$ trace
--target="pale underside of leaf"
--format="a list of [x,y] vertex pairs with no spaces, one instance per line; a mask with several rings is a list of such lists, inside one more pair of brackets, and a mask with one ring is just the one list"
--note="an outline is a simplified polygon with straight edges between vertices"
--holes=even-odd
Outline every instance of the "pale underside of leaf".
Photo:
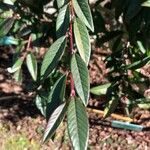
[[93,94],[98,95],[102,95],[106,94],[107,90],[110,86],[112,84],[109,83],[107,83],[105,84],[91,88],[90,92]]
[[76,90],[82,101],[83,101],[84,105],[87,105],[89,97],[90,85],[89,81],[89,77],[88,70],[85,63],[81,58],[80,56],[76,54],[77,55],[73,55],[72,57],[71,64],[71,72],[73,76],[74,81]]
[[86,112],[86,110],[80,99],[76,98],[72,98],[69,105],[67,115],[67,124],[69,136],[71,140],[73,147],[76,150],[86,150],[87,148],[89,133],[89,127],[88,118]]
[[66,75],[61,76],[58,80],[57,80],[52,89],[48,98],[48,102],[46,110],[46,116],[47,120],[49,118],[51,114],[54,110],[55,109],[63,102],[65,94],[66,86]]
[[57,4],[58,8],[59,8],[63,7],[67,2],[68,4],[68,0],[57,0]]
[[48,140],[48,138],[51,138],[55,132],[57,128],[60,124],[63,119],[64,116],[66,111],[66,103],[61,104],[58,108],[57,107],[50,117],[48,122],[47,125],[47,126],[44,133],[43,141],[46,142],[44,141]]
[[87,65],[88,65],[90,57],[91,51],[90,39],[89,36],[88,31],[86,27],[83,22],[79,19],[77,19],[79,18],[75,19],[74,24],[74,32],[76,44],[81,57],[84,61],[86,64]]

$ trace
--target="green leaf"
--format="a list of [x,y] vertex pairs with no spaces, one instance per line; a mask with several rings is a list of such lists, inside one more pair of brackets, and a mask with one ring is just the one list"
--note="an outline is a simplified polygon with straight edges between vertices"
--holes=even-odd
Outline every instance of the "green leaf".
[[126,66],[127,69],[138,69],[145,65],[146,64],[150,61],[150,56],[149,56],[145,57],[145,58],[135,62],[131,64]]
[[150,102],[148,103],[138,104],[138,107],[142,109],[148,109],[146,110],[150,109]]
[[150,0],[145,0],[147,1],[143,2],[141,6],[148,7],[150,7]]
[[14,23],[14,19],[12,18],[8,18],[0,22],[0,37],[2,37],[6,35],[10,30],[12,27]]
[[71,98],[68,109],[67,114],[67,124],[69,136],[71,140],[74,150],[85,150],[87,149],[89,134],[89,127],[88,118],[86,112],[86,110],[84,106],[79,98]]
[[137,41],[137,45],[142,53],[145,54],[146,53],[146,49],[144,47],[142,42],[141,41]]
[[138,16],[138,14],[142,8],[141,6],[141,2],[138,0],[133,0],[129,2],[129,5],[126,11],[127,11],[125,14],[125,20],[126,22],[130,22],[132,18],[133,19],[137,14]]
[[113,113],[116,108],[118,104],[118,98],[113,97],[112,100],[111,99],[104,110],[104,118],[108,117],[111,113]]
[[66,75],[62,75],[56,82],[53,87],[50,93],[48,100],[47,108],[46,109],[46,118],[49,118],[52,112],[63,102],[65,94],[66,86],[66,77],[67,79]]
[[9,73],[13,73],[20,69],[23,63],[23,61],[20,57],[19,60],[18,58],[12,67],[7,69]]
[[67,109],[67,107],[66,103],[61,104],[58,108],[54,110],[54,111],[50,117],[48,123],[47,122],[47,127],[46,127],[43,139],[43,143],[44,142],[47,140],[49,139],[47,138],[51,138],[60,124],[61,122],[62,121]]
[[56,32],[58,37],[60,37],[66,34],[67,31],[69,26],[70,19],[69,14],[70,16],[69,9],[69,4],[66,5],[60,9],[58,15],[56,23]]
[[80,56],[76,54],[77,55],[73,55],[71,61],[71,71],[73,78],[75,86],[77,92],[84,104],[85,105],[87,105],[89,97],[90,86],[89,77],[88,70],[85,63],[81,58]]
[[76,44],[81,57],[84,61],[86,64],[87,65],[88,65],[90,57],[91,51],[91,47],[90,40],[87,28],[86,27],[82,21],[80,19],[76,18],[74,22],[74,32]]
[[34,81],[38,80],[37,79],[37,62],[35,56],[31,53],[29,53],[26,58],[27,67]]
[[21,68],[15,72],[13,76],[13,78],[14,78],[16,82],[22,83],[22,79],[23,81],[22,76],[22,72]]
[[36,106],[40,111],[42,115],[46,117],[46,108],[47,100],[45,96],[44,95],[40,96],[42,95],[37,95],[35,101]]
[[41,72],[41,78],[44,80],[53,70],[57,65],[64,51],[66,44],[66,36],[64,36],[60,38],[53,43],[50,48],[45,55],[44,59],[42,63]]
[[60,8],[64,6],[64,5],[70,1],[66,0],[57,0],[57,4],[58,8]]
[[112,84],[109,83],[108,83],[95,87],[91,88],[90,92],[93,94],[98,95],[105,95],[107,91],[107,90],[110,86]]
[[94,31],[94,28],[93,21],[91,13],[88,2],[87,0],[73,0],[73,4],[75,12],[80,19],[81,20],[83,21],[88,28],[92,31]]

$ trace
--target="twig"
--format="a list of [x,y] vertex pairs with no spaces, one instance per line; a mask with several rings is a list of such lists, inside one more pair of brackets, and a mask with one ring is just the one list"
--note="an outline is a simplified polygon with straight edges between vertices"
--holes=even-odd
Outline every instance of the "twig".
[[[129,117],[125,117],[117,114],[115,114],[114,113],[110,115],[111,117],[116,119],[125,121],[129,122],[133,122],[133,119]],[[95,109],[88,108],[86,109],[90,112],[93,112],[99,114],[104,115],[104,111]]]

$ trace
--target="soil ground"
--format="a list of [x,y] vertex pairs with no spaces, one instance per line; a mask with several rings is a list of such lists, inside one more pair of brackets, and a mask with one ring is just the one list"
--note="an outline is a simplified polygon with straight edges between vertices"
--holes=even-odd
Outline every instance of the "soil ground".
[[[65,122],[61,124],[53,140],[50,140],[47,144],[42,144],[41,141],[43,132],[46,122],[44,118],[36,108],[34,102],[34,98],[22,87],[14,82],[11,78],[11,75],[7,71],[6,67],[11,66],[11,55],[2,51],[0,58],[1,61],[0,66],[0,149],[3,150],[63,150],[67,150],[71,149],[67,134],[65,130],[66,123]],[[147,127],[147,131],[143,131],[139,132],[125,130],[121,129],[113,128],[108,125],[104,125],[101,121],[102,121],[102,115],[90,112],[89,111],[90,129],[89,150],[150,150],[150,111],[146,110],[142,110],[138,108],[135,108],[132,113],[134,119],[136,123],[143,125]],[[107,82],[105,76],[107,71],[101,57],[93,54],[89,67],[91,80],[91,85],[96,85]],[[98,98],[91,97],[89,102],[89,106],[97,109],[101,109],[101,98],[97,97]],[[113,118],[107,118],[110,120]]]

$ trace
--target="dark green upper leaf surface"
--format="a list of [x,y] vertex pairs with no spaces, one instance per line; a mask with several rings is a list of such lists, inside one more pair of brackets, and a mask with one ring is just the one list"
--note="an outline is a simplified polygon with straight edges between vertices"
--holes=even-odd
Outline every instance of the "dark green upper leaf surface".
[[91,51],[91,47],[90,40],[87,28],[86,27],[82,21],[80,19],[76,18],[74,22],[74,32],[76,44],[81,57],[83,59],[87,66],[90,58]]
[[69,104],[68,110],[67,113],[67,124],[69,136],[71,140],[74,150],[86,150],[87,148],[88,141],[89,135],[89,127],[88,118],[86,112],[86,110],[84,106],[79,98],[72,98]]
[[64,6],[59,10],[59,11],[56,23],[56,32],[58,37],[62,37],[60,36],[65,35],[69,26],[70,19],[69,14],[70,16],[69,11],[69,4],[68,4]]
[[7,19],[6,19],[0,22],[0,37],[2,37],[6,35],[7,33],[8,35],[8,33],[12,27],[14,22],[14,19],[13,18],[9,18]]
[[54,110],[54,111],[50,117],[48,123],[47,122],[47,127],[46,127],[43,139],[44,143],[47,139],[48,141],[48,138],[51,138],[60,124],[61,122],[62,121],[67,109],[67,107],[66,103],[64,103],[62,104]]
[[132,70],[140,68],[149,62],[150,62],[150,56],[149,56],[145,57],[145,58],[135,62],[131,64],[126,66],[127,69],[134,69]]
[[104,111],[104,117],[108,117],[111,113],[113,113],[118,105],[118,97],[112,97],[112,100],[110,100],[106,107]]
[[53,43],[45,55],[44,59],[42,63],[41,72],[41,78],[44,79],[50,74],[57,65],[64,51],[66,44],[66,36],[64,36],[60,38]]
[[85,106],[86,105],[87,105],[89,97],[90,85],[88,70],[85,63],[81,58],[80,56],[76,54],[77,55],[73,55],[71,61],[71,72],[73,76],[73,78],[75,85],[76,90],[78,94],[82,100]]
[[126,22],[130,22],[132,18],[134,18],[140,11],[142,7],[141,6],[141,1],[139,0],[131,0],[129,3],[129,5],[127,9],[127,12],[125,14],[125,18]]
[[48,102],[46,110],[46,118],[49,118],[51,114],[54,110],[55,109],[63,102],[65,94],[66,86],[66,75],[61,76],[58,80],[57,80],[52,89],[48,98]]
[[81,20],[83,21],[88,28],[92,31],[94,31],[94,28],[93,21],[91,13],[88,2],[87,0],[73,0],[73,4],[75,11],[75,12],[80,19]]

